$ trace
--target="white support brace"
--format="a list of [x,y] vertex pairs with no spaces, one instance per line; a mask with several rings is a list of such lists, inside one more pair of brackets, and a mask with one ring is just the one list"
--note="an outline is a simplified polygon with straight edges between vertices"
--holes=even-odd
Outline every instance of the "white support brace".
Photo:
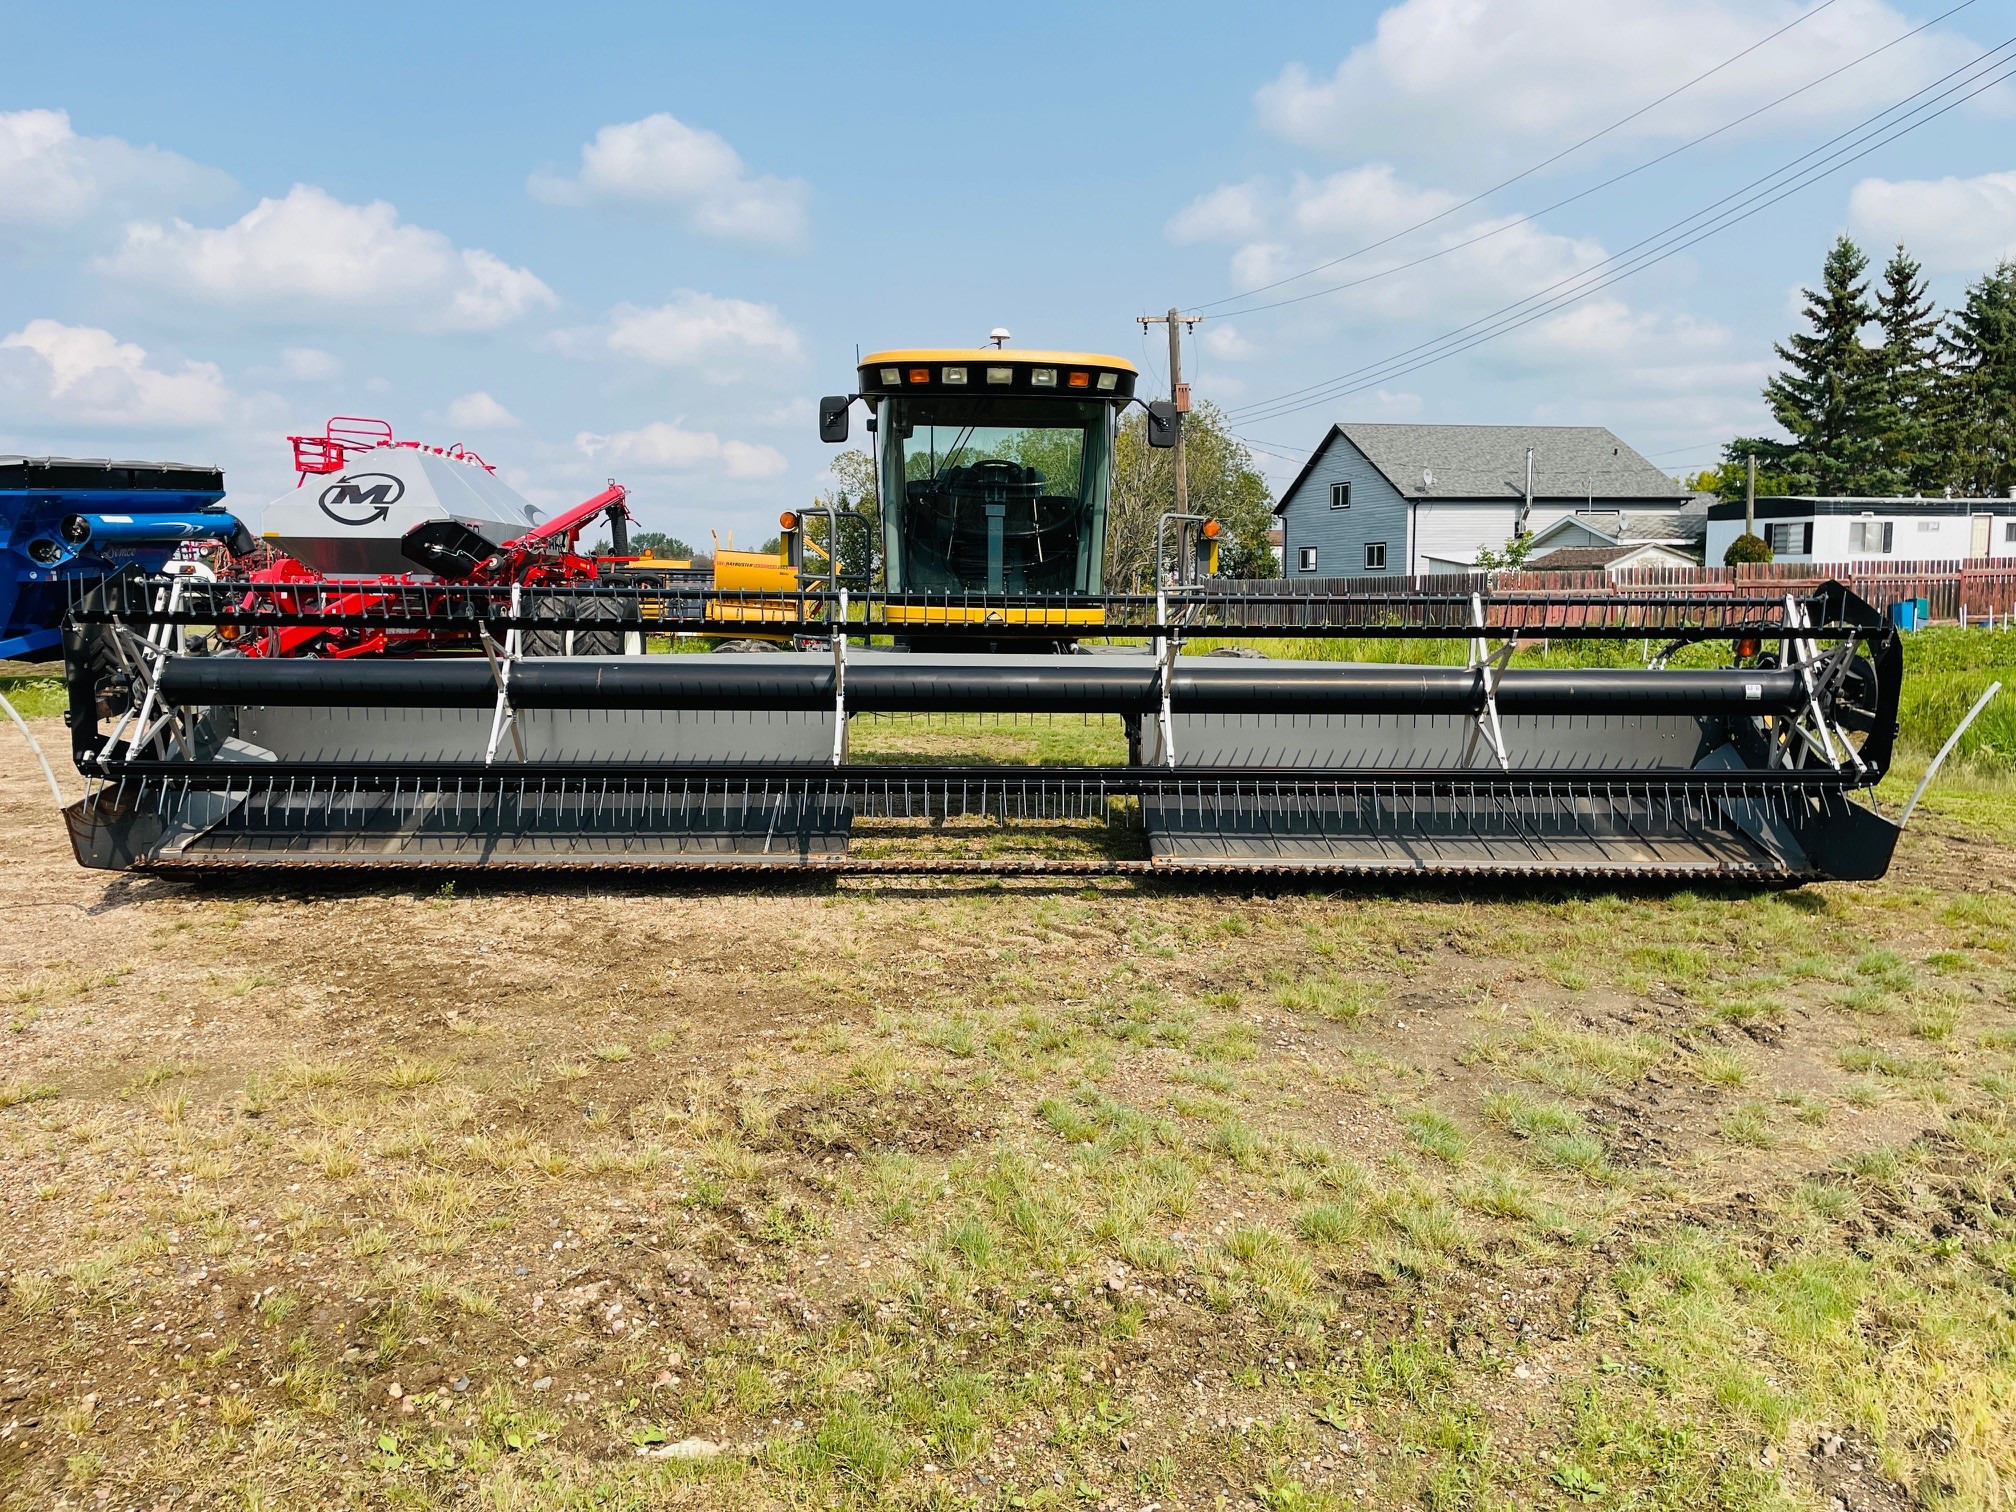
[[1177,764],[1173,741],[1172,693],[1175,664],[1180,651],[1180,639],[1173,635],[1159,643],[1160,676],[1158,725],[1164,766],[1173,767]]
[[[164,732],[170,734],[185,756],[193,756],[183,732],[178,710],[164,704],[159,720],[151,719],[159,699],[156,674],[178,634],[171,617],[178,611],[185,580],[177,578],[166,591],[165,601],[160,590],[156,592],[154,606],[156,613],[165,612],[167,619],[152,624],[144,637],[135,639],[123,632],[113,637],[114,647],[120,647],[121,660],[145,685],[145,692],[133,722],[133,732],[127,743],[127,760],[134,760]],[[107,758],[127,725],[123,716],[100,755]],[[135,656],[125,656],[121,642],[132,638]]]
[[1901,813],[1898,823],[1900,831],[1907,826],[1916,807],[1941,767],[1957,745],[1968,728],[2002,689],[2002,684],[1998,679],[1986,689],[1956,726],[1927,767]]
[[[508,630],[503,648],[498,647],[486,624],[480,628],[479,637],[497,689],[492,725],[486,749],[485,766],[493,764],[503,735],[508,728],[517,758],[522,764],[526,759],[525,748],[515,709],[510,700],[509,680],[512,670],[520,656],[520,633],[515,625]],[[519,613],[521,596],[520,585],[512,584],[509,610],[514,621]]]
[[847,736],[848,726],[845,694],[847,626],[849,610],[847,588],[841,587],[838,593],[838,618],[831,635],[834,671],[835,721],[833,764],[837,767],[845,763],[847,753]]
[[1509,758],[1496,703],[1496,693],[1502,673],[1514,650],[1514,642],[1508,641],[1478,665],[1483,686],[1484,707],[1478,717],[1479,728],[1489,742],[1502,770],[1509,770]]
[[[1820,737],[1820,749],[1828,763],[1838,771],[1842,764],[1833,740],[1831,728],[1820,706],[1818,691],[1812,675],[1812,664],[1817,655],[1817,649],[1811,638],[1797,637],[1786,642],[1788,655],[1796,660],[1809,712]],[[1788,594],[1785,599],[1788,627],[1804,628],[1808,622],[1803,606],[1799,605],[1793,596]]]
[[1472,628],[1477,632],[1470,640],[1469,665],[1478,669],[1482,687],[1483,705],[1475,717],[1475,728],[1467,745],[1464,758],[1467,763],[1480,736],[1489,744],[1502,770],[1509,770],[1509,758],[1495,697],[1500,678],[1516,647],[1516,640],[1508,639],[1495,651],[1490,651],[1485,633],[1486,623],[1480,594],[1472,593]]

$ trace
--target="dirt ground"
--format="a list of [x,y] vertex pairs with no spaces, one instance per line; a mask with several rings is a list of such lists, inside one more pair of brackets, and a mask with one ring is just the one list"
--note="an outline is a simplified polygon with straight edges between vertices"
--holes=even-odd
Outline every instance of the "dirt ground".
[[773,1507],[1991,1507],[2016,1505],[2016,844],[1955,806],[1935,808],[1884,884],[1773,891],[1224,890],[1130,882],[551,883],[200,885],[81,871],[12,729],[0,733],[0,1507]]

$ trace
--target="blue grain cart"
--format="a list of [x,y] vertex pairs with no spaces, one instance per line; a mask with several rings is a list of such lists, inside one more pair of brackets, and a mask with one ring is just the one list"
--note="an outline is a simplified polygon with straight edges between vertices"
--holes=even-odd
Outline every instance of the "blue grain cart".
[[131,563],[155,573],[186,542],[224,542],[235,552],[251,551],[254,542],[242,523],[222,510],[223,474],[219,468],[172,463],[0,455],[0,659],[40,659],[60,654],[62,616],[73,599],[94,582]]

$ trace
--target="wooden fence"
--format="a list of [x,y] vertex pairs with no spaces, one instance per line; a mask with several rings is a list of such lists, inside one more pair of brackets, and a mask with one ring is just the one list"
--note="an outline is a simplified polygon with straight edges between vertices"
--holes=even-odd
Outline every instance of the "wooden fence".
[[1629,592],[1670,589],[1699,593],[1768,591],[1800,594],[1828,581],[1838,581],[1878,608],[1911,599],[1927,599],[1927,617],[1932,621],[2000,624],[2016,612],[2016,558],[2004,563],[1929,561],[1821,563],[1789,562],[1721,567],[1655,567],[1625,571],[1614,576],[1602,570],[1544,571],[1530,569],[1401,578],[1392,575],[1314,580],[1293,578],[1253,583],[1256,591],[1323,594],[1356,591],[1392,594],[1465,592],[1490,585],[1501,591],[1558,592],[1599,595],[1606,591]]

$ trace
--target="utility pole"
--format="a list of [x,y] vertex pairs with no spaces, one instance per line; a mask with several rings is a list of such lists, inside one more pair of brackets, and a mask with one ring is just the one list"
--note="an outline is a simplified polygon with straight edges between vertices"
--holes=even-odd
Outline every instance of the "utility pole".
[[[1183,315],[1173,306],[1165,315],[1136,317],[1144,329],[1153,324],[1165,324],[1168,329],[1170,384],[1170,398],[1177,414],[1173,463],[1175,478],[1175,513],[1188,513],[1187,476],[1182,418],[1191,409],[1189,387],[1181,381],[1181,332],[1183,327],[1193,328],[1206,317],[1199,315]],[[1162,568],[1158,562],[1158,577]]]

